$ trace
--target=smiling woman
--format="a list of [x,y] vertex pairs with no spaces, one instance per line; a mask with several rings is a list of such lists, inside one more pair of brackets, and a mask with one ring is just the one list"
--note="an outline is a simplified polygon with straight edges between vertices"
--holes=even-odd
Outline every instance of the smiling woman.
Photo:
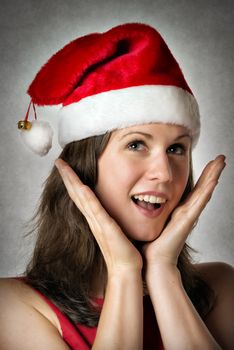
[[[191,138],[185,135],[186,129],[181,126],[162,124],[147,124],[145,125],[135,126],[113,132],[107,145],[98,162],[98,172],[99,176],[95,191],[99,199],[104,207],[108,212],[118,223],[129,238],[139,241],[149,241],[153,240],[159,236],[169,215],[179,202],[188,182],[190,159]],[[154,206],[150,201],[163,204]],[[123,169],[120,173],[119,169]]]
[[[144,24],[131,23],[118,26],[104,33],[94,33],[74,40],[49,59],[36,76],[28,90],[31,100],[25,119],[19,125],[24,142],[38,154],[45,155],[51,146],[52,132],[48,124],[37,119],[36,106],[62,104],[59,128],[59,139],[63,150],[46,182],[37,213],[34,218],[37,238],[33,256],[24,275],[19,278],[1,279],[0,284],[0,341],[2,350],[41,349],[60,350],[93,350],[210,349],[233,349],[233,269],[228,265],[217,263],[196,265],[192,264],[186,239],[212,195],[225,164],[225,158],[222,154],[207,164],[195,186],[193,186],[192,151],[198,141],[200,129],[199,109],[195,98],[186,82],[178,64],[160,35],[154,28]],[[31,107],[36,119],[31,123],[28,119]]]

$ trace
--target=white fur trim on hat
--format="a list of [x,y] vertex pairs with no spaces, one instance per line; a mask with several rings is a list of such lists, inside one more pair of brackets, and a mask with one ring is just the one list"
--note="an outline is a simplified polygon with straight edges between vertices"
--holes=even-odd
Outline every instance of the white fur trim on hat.
[[200,118],[198,105],[193,95],[183,89],[174,86],[154,85],[145,85],[143,86],[137,86],[104,92],[84,98],[78,102],[65,106],[60,110],[59,135],[59,142],[62,147],[71,142],[83,139],[91,136],[100,135],[115,129],[119,129],[139,124],[156,123],[164,123],[180,125],[187,127],[191,134],[193,141],[193,147],[198,140],[200,129]]

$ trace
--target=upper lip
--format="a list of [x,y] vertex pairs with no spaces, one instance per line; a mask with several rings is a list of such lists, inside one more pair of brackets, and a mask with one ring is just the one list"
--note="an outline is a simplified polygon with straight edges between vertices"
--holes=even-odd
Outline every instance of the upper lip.
[[135,193],[130,197],[134,196],[139,195],[137,196],[142,195],[149,195],[158,197],[163,198],[167,200],[168,200],[168,196],[164,193],[162,192],[150,191],[146,191],[144,192],[139,192]]

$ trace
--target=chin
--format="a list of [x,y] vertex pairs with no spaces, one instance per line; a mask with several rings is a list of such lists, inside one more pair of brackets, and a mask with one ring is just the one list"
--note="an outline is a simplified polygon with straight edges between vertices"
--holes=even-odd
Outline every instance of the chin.
[[156,227],[158,228],[141,230],[140,231],[136,229],[134,231],[134,228],[130,230],[125,230],[127,237],[132,241],[147,242],[151,242],[155,240],[160,236],[163,229],[163,227],[161,228]]
[[132,241],[142,242],[149,243],[155,241],[158,237],[159,239],[160,233],[159,235],[155,236],[157,235],[145,236],[147,235],[141,236],[143,235],[139,236],[128,236],[128,238]]

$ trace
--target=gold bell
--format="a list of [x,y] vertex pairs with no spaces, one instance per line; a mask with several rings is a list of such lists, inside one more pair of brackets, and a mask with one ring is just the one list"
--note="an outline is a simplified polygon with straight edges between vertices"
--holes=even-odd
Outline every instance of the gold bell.
[[22,120],[18,122],[18,129],[23,130],[30,130],[32,126],[31,122],[27,121],[28,120],[23,120],[22,122]]

